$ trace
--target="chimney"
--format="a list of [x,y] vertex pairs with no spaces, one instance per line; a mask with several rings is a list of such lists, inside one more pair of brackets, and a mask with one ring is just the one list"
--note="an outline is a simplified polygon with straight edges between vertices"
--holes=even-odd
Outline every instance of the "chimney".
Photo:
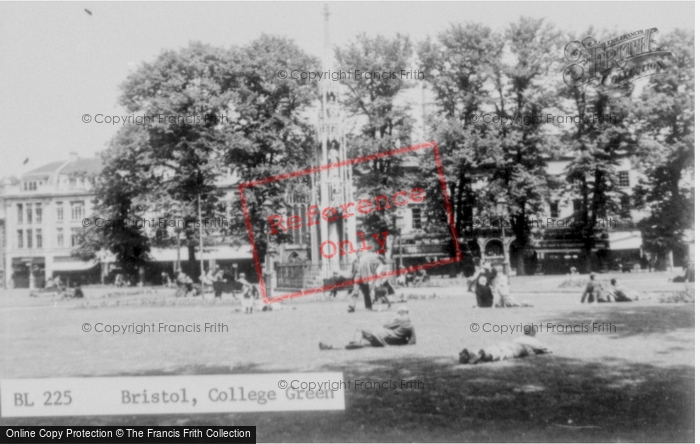
[[74,162],[78,160],[78,156],[76,152],[70,152],[69,157],[70,162]]

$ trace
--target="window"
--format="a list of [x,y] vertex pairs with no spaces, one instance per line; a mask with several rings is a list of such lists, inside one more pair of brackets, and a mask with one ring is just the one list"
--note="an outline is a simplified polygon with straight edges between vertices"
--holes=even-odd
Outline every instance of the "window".
[[412,211],[412,228],[415,229],[422,229],[421,210],[420,208],[414,208],[410,211]]
[[37,224],[41,224],[42,222],[42,207],[41,203],[37,203],[36,205],[35,203],[35,211],[34,213],[35,217],[35,221]]
[[64,215],[63,208],[63,203],[61,202],[57,202],[56,205],[56,218],[58,222],[62,222],[63,220]]
[[32,224],[33,222],[32,208],[32,204],[26,204],[26,218],[27,224]]
[[631,208],[630,197],[626,195],[622,195],[624,196],[621,196],[620,205],[620,216],[624,218],[630,218],[631,216]]
[[77,221],[83,218],[84,212],[84,202],[72,202],[71,205],[71,220],[73,221]]
[[36,181],[33,181],[29,182],[23,182],[23,190],[26,191],[33,191],[37,190],[37,183]]
[[579,199],[575,199],[573,202],[573,209],[576,214],[582,210],[582,201]]
[[43,248],[43,238],[42,231],[41,229],[37,229],[36,232],[36,248]]
[[74,227],[71,231],[71,247],[75,247],[78,246],[78,239],[79,229],[75,228]]
[[550,203],[550,217],[555,218],[559,217],[559,202],[557,201]]
[[33,232],[31,229],[27,229],[29,230],[26,230],[27,239],[25,240],[27,241],[26,244],[29,249],[33,248],[33,242],[32,235],[33,237]]
[[629,187],[630,185],[629,176],[629,172],[627,171],[621,171],[619,172],[618,173],[618,182],[620,187]]
[[17,230],[17,248],[20,249],[24,248],[24,241],[23,234],[23,230]]
[[23,222],[23,204],[17,204],[17,220],[18,224],[22,224]]
[[62,248],[64,245],[64,235],[63,230],[62,228],[58,228],[57,231],[56,246],[60,248]]

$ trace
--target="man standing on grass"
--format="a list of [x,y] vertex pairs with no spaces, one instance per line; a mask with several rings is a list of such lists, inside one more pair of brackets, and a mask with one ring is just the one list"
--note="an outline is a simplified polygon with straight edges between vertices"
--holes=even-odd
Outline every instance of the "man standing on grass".
[[[358,261],[356,274],[355,274],[354,279],[364,279],[373,277],[378,274],[378,270],[385,262],[384,258],[373,252],[368,252],[361,256]],[[377,281],[373,281],[371,282],[364,282],[357,284],[364,297],[365,305],[366,310],[372,310],[372,302],[373,294]],[[354,306],[351,306],[349,311],[354,311]]]

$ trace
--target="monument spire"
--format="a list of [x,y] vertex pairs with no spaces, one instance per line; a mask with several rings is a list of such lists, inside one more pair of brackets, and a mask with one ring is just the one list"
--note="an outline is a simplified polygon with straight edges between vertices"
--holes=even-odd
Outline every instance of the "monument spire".
[[329,5],[326,3],[324,6],[324,50],[323,54],[322,67],[324,71],[331,70],[333,65],[332,54],[329,17],[330,17]]
[[[325,3],[323,12],[324,18],[324,52],[322,62],[324,76],[319,83],[321,103],[317,131],[318,140],[317,159],[319,165],[335,164],[347,160],[346,146],[341,117],[339,97],[340,93],[340,79],[331,77],[334,68],[331,39],[329,6]],[[318,230],[312,233],[312,262],[322,263],[322,273],[326,278],[334,271],[340,271],[342,265],[337,255],[330,259],[322,257],[320,249],[325,241],[336,243],[348,239],[354,243],[356,239],[356,226],[353,218],[343,220],[339,219],[333,222],[322,222]],[[318,178],[318,193],[314,192],[320,208],[333,207],[337,208],[340,204],[352,201],[352,171],[348,165],[320,171]],[[344,263],[352,258],[344,257]]]

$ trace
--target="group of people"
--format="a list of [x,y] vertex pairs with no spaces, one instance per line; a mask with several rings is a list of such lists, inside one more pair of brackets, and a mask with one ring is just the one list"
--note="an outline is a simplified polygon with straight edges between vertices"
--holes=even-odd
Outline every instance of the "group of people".
[[[75,283],[69,287],[63,283],[60,276],[55,276],[57,277],[48,279],[45,286],[44,291],[55,292],[62,298],[75,298],[79,299],[85,297],[82,289],[80,283]],[[35,297],[39,294],[35,292],[30,292],[30,297]]]
[[[528,303],[517,301],[511,294],[508,278],[504,272],[506,264],[498,265],[484,262],[476,270],[473,276],[468,279],[468,291],[474,291],[476,295],[477,307],[481,308],[500,307],[533,307]],[[496,297],[498,297],[498,301],[494,302]]]
[[223,271],[219,265],[214,265],[209,271],[200,277],[201,286],[196,286],[192,278],[182,271],[178,272],[175,282],[178,288],[178,293],[187,296],[191,294],[196,295],[204,293],[208,289],[212,290],[215,298],[221,298],[223,292],[228,291],[233,292],[233,287],[238,286],[241,290],[241,301],[245,314],[253,313],[254,306],[254,302],[259,296],[255,286],[247,281],[245,273],[241,272],[237,278],[231,279],[231,285],[225,285],[230,282],[225,276]]
[[583,292],[580,303],[584,303],[587,301],[588,303],[611,302],[631,302],[640,298],[635,292],[620,285],[618,285],[617,279],[611,279],[611,288],[606,290],[601,281],[597,280],[595,273],[591,273],[590,278]]
[[397,277],[397,284],[403,287],[407,287],[412,284],[415,288],[421,284],[430,280],[430,277],[424,269],[414,273],[416,274],[411,273],[403,274]]
[[353,262],[352,267],[352,280],[356,281],[351,291],[351,300],[348,309],[349,312],[354,312],[359,294],[363,295],[366,310],[373,310],[373,302],[377,302],[381,301],[387,304],[387,308],[391,308],[391,303],[387,296],[395,294],[395,290],[389,281],[387,276],[376,278],[379,276],[390,271],[383,256],[373,252],[367,252],[362,255]]

